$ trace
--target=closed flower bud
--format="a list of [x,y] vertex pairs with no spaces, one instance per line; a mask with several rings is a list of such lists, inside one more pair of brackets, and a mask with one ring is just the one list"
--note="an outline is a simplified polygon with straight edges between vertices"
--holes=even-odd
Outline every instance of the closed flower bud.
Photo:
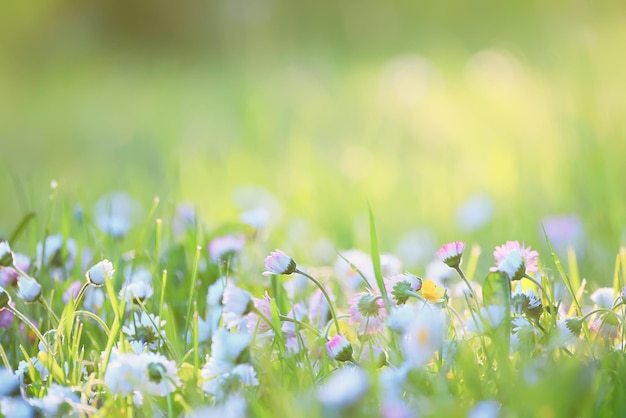
[[90,284],[97,287],[102,286],[105,282],[106,279],[111,279],[115,271],[113,268],[112,264],[108,259],[104,259],[92,267],[87,271],[86,276]]
[[265,263],[266,271],[261,274],[265,275],[289,275],[295,272],[297,266],[295,261],[289,256],[280,250],[278,249],[274,251],[266,258]]
[[467,243],[455,241],[444,245],[436,252],[436,256],[447,265],[452,268],[458,268],[460,265],[463,252]]
[[350,343],[345,336],[341,334],[337,334],[329,341],[326,344],[327,351],[328,355],[337,361],[342,362],[346,362],[352,360],[353,349]]
[[18,278],[18,297],[23,300],[27,302],[34,302],[38,300],[42,293],[42,287],[39,283],[34,280],[23,277]]

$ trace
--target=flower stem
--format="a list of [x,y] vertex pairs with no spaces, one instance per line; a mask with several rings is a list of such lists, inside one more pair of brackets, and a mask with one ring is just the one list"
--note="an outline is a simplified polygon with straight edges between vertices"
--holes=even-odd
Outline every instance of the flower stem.
[[326,299],[327,303],[329,304],[329,308],[334,321],[337,333],[341,334],[335,311],[331,300],[325,289],[321,283],[316,279],[310,275],[296,268],[295,272],[304,276],[313,281],[316,285],[321,291]]
[[86,291],[90,284],[89,281],[86,281],[82,286],[74,302],[75,306],[79,306],[80,303],[86,292]]
[[[475,292],[467,278],[466,278],[464,273],[460,267],[460,266],[453,267],[457,272],[462,280],[463,280],[470,291],[472,299],[473,299],[475,305],[476,311],[477,313],[479,310],[478,298]],[[471,308],[471,303],[470,306]]]
[[525,273],[523,277],[531,281],[536,285],[537,285],[540,290],[541,290],[542,294],[545,298],[548,298],[548,294],[540,283],[531,276]]

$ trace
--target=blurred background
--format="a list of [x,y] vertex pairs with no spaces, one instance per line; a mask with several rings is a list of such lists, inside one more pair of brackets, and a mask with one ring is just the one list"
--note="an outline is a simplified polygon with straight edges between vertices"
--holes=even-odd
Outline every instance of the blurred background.
[[368,249],[367,204],[376,215],[382,251],[397,252],[409,266],[430,258],[440,244],[456,239],[480,243],[485,253],[507,240],[522,240],[545,253],[542,224],[561,251],[570,242],[585,261],[582,274],[599,282],[611,282],[615,254],[625,237],[626,123],[626,8],[622,1],[511,1],[439,2],[354,0],[303,2],[280,0],[221,0],[213,1],[117,0],[89,2],[46,0],[4,4],[0,29],[0,232],[7,235],[30,209],[44,215],[52,179],[58,180],[60,196],[89,211],[101,196],[117,189],[129,192],[147,211],[158,194],[165,208],[187,200],[210,225],[237,219],[241,212],[260,204],[270,207],[277,226],[268,239],[305,253],[314,243]]

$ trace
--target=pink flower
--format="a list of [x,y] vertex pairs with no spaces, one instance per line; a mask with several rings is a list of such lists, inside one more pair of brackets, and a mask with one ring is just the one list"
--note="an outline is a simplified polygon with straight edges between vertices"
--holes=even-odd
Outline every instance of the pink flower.
[[345,336],[341,334],[336,334],[331,340],[326,343],[327,352],[329,356],[337,361],[348,361],[352,359],[353,348],[348,340]]
[[289,256],[280,250],[278,249],[274,251],[266,258],[265,263],[266,271],[261,274],[265,275],[288,275],[293,273],[296,269],[296,262]]
[[455,242],[445,244],[436,252],[436,256],[447,265],[452,268],[456,268],[460,265],[463,252],[466,246],[466,243],[457,241],[453,241]]
[[208,250],[211,260],[216,264],[228,261],[242,251],[245,245],[245,238],[241,236],[225,235],[227,236],[216,237],[209,243]]
[[365,292],[358,293],[349,301],[350,307],[347,312],[350,314],[349,325],[358,325],[360,334],[374,334],[382,331],[387,314],[385,309],[384,302],[381,297]]
[[496,247],[494,254],[497,264],[501,263],[508,256],[511,251],[516,250],[518,251],[524,263],[526,269],[526,273],[530,273],[538,271],[538,252],[533,250],[529,247],[522,245],[517,241],[507,241],[504,245]]

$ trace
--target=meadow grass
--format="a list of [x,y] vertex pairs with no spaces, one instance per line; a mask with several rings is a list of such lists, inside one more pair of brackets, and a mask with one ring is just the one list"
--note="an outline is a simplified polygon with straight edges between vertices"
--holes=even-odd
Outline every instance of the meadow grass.
[[[10,248],[3,242],[2,339],[2,413],[8,416],[31,416],[37,412],[49,416],[203,416],[212,412],[235,416],[450,416],[519,417],[620,416],[623,412],[624,315],[623,288],[626,278],[626,250],[620,250],[616,257],[613,286],[592,291],[587,281],[579,276],[573,249],[564,262],[551,249],[540,254],[515,241],[496,248],[492,272],[478,268],[478,258],[492,259],[488,251],[478,252],[459,242],[443,245],[436,255],[443,268],[436,274],[419,269],[406,272],[397,256],[380,253],[377,226],[371,209],[369,214],[370,252],[340,251],[330,265],[301,263],[279,250],[269,255],[265,224],[229,223],[211,231],[192,211],[167,217],[157,199],[143,224],[125,227],[128,215],[117,194],[104,213],[66,214],[41,232],[28,217],[11,236]],[[63,204],[52,189],[50,208]],[[37,246],[29,245],[29,233],[42,238]]]

